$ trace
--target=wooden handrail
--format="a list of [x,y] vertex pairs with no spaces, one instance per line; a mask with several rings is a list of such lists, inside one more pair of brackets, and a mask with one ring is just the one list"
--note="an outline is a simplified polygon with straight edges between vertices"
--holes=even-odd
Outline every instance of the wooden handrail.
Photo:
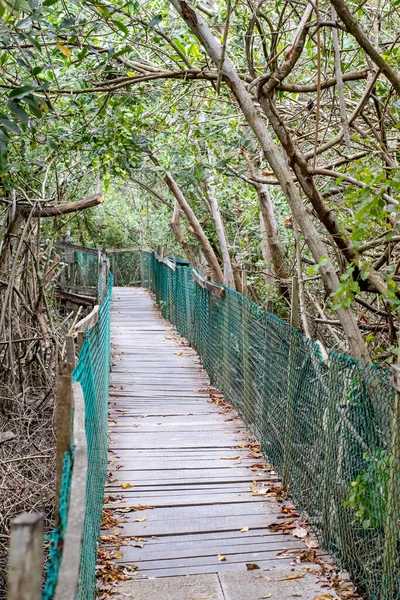
[[78,587],[80,570],[81,546],[86,505],[86,493],[88,462],[88,453],[85,422],[85,402],[82,388],[79,382],[72,383],[74,407],[73,428],[74,457],[67,525],[64,541],[63,551],[55,597],[55,600],[75,600]]
[[81,349],[84,342],[85,337],[86,329],[90,329],[98,322],[99,314],[99,305],[95,305],[92,311],[84,318],[78,322],[74,328],[72,333],[77,339],[77,349],[79,354]]
[[175,263],[170,260],[169,259],[164,257],[160,257],[156,252],[155,255],[155,256],[159,263],[160,262],[166,264],[171,270],[176,271],[176,267]]
[[225,289],[221,286],[206,280],[194,269],[192,269],[192,274],[194,279],[196,283],[214,295],[218,297],[223,297],[225,293]]
[[134,252],[142,250],[138,247],[131,247],[129,248],[116,248],[106,249],[105,251],[106,255],[108,253],[115,253],[130,252]]
[[97,249],[69,243],[61,241],[57,241],[53,244],[57,248],[63,248],[68,249],[79,252],[83,252],[88,254],[97,255],[98,250]]
[[80,332],[85,332],[87,328],[92,328],[96,324],[98,320],[99,310],[99,305],[95,305],[92,311],[85,317],[78,322],[73,329],[73,334],[76,335]]

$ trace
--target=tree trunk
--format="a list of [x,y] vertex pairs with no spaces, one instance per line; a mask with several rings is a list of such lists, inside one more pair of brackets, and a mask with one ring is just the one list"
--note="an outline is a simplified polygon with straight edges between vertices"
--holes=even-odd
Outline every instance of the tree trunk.
[[220,246],[223,262],[223,273],[224,285],[236,290],[232,266],[230,258],[226,232],[220,211],[218,203],[213,190],[213,176],[209,176],[203,180],[205,192],[209,202],[214,223]]
[[[216,283],[223,283],[223,275],[218,260],[210,243],[202,228],[200,223],[195,214],[172,175],[169,173],[165,173],[164,179],[168,187],[186,216],[192,228],[194,235],[201,245],[203,252],[212,273],[213,278]],[[156,158],[150,154],[149,156],[154,164],[158,166],[159,164]]]
[[199,267],[199,262],[194,251],[181,232],[180,223],[180,209],[179,204],[177,200],[175,200],[173,215],[169,225],[170,228],[174,234],[178,242],[181,246],[187,259],[190,263],[192,267],[197,268]]
[[286,269],[285,259],[279,236],[274,210],[268,190],[267,184],[255,184],[258,196],[266,237],[275,275],[278,277],[278,290],[280,296],[290,297],[289,290],[287,284],[282,281],[282,279],[288,279],[289,276]]
[[264,275],[264,280],[267,287],[273,284],[273,279],[269,273],[272,269],[272,261],[268,243],[264,222],[263,215],[260,209],[260,229],[262,237],[261,243],[261,247],[263,258],[265,268],[267,272]]
[[[291,173],[280,151],[270,135],[267,124],[263,120],[229,58],[225,57],[222,67],[223,76],[236,98],[248,123],[253,130],[269,163],[285,194],[292,211],[293,215],[302,231],[307,244],[316,263],[320,263],[323,257],[326,262],[320,266],[320,271],[327,294],[337,291],[339,280],[333,265],[327,256],[327,251],[303,203],[302,198],[293,181]],[[195,11],[191,5],[184,0],[169,0],[202,44],[214,63],[218,65],[221,58],[221,46],[213,36],[207,24]],[[364,364],[370,360],[368,352],[354,316],[350,309],[338,308],[337,313],[343,327],[351,353]]]

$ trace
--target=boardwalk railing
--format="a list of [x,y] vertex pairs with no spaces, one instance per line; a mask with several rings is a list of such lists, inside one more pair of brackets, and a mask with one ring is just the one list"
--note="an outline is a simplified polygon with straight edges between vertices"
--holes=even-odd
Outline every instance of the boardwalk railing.
[[335,556],[340,566],[349,570],[354,581],[369,599],[390,600],[400,599],[400,413],[398,368],[394,367],[390,383],[388,372],[379,371],[371,365],[364,368],[351,357],[331,351],[323,358],[319,346],[283,321],[233,290],[207,282],[193,269],[179,266],[153,252],[141,252],[142,285],[154,292],[163,316],[175,324],[178,330],[198,352],[214,385],[220,389],[239,411],[260,442],[263,450],[281,476],[286,487],[327,551]]
[[107,424],[110,362],[110,314],[112,283],[112,276],[104,272],[100,274],[98,295],[100,302],[89,315],[76,326],[79,356],[78,361],[72,372],[71,382],[73,398],[73,434],[70,439],[70,448],[65,452],[59,501],[59,522],[51,537],[50,558],[47,567],[47,576],[42,598],[46,600],[54,597],[58,600],[91,599],[95,597],[95,569],[97,554],[97,544],[101,523],[104,488],[106,476],[108,448]]
[[[110,362],[110,314],[112,283],[112,275],[108,274],[107,261],[102,262],[105,268],[100,268],[96,293],[99,302],[88,316],[75,325],[74,334],[66,337],[67,360],[58,367],[56,400],[57,426],[56,489],[56,526],[49,537],[48,559],[46,569],[45,585],[41,593],[41,560],[34,557],[42,547],[41,525],[39,515],[20,515],[12,525],[12,535],[8,584],[8,600],[49,600],[53,598],[57,600],[95,599],[95,572],[98,538],[100,530],[107,465],[108,447],[107,423]],[[25,554],[21,554],[21,544],[27,547]]]

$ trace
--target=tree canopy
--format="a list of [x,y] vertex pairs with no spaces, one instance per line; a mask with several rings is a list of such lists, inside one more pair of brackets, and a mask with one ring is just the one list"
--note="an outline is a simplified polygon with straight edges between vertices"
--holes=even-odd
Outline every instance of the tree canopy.
[[[364,363],[371,359],[391,362],[397,352],[400,267],[399,186],[400,41],[398,36],[399,4],[396,0],[367,2],[274,0],[268,1],[198,0],[192,5],[184,0],[162,1],[0,0],[0,92],[3,100],[0,118],[0,190],[3,215],[3,240],[0,255],[0,273],[13,269],[9,259],[29,218],[36,223],[35,236],[53,239],[68,229],[79,243],[96,246],[149,246],[165,248],[168,254],[182,254],[216,282],[225,283],[261,303],[273,300],[273,310],[288,317],[292,276],[299,278],[302,329],[307,335],[341,351],[346,350]],[[106,199],[99,207],[67,214],[60,206],[103,191]],[[58,207],[58,216],[42,219],[49,207]]]

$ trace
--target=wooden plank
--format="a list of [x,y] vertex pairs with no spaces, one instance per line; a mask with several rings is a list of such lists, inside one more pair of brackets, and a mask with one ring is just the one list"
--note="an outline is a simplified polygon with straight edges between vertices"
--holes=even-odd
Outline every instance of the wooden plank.
[[81,383],[74,382],[73,386],[74,408],[73,438],[74,444],[74,458],[67,526],[64,539],[63,551],[56,590],[55,600],[75,600],[79,581],[81,553],[81,546],[86,505],[86,491],[88,462],[85,420],[85,403]]
[[[258,529],[254,529],[244,533],[235,531],[222,533],[212,533],[188,535],[174,535],[157,538],[148,537],[143,544],[143,548],[138,548],[138,550],[145,550],[151,554],[158,552],[167,552],[171,550],[180,550],[189,551],[196,547],[200,549],[200,555],[203,548],[207,552],[207,548],[214,547],[219,544],[224,544],[225,549],[234,546],[252,546],[264,544],[267,549],[272,544],[279,544],[281,547],[292,542],[299,545],[304,548],[303,542],[290,535],[283,536],[279,533],[272,533],[268,530]],[[109,540],[104,539],[104,543],[109,547],[118,546],[118,542],[113,539]],[[132,547],[135,548],[136,540],[132,540]]]
[[8,583],[7,590],[7,600],[40,600],[41,596],[42,578],[43,544],[43,516],[35,513],[23,513],[14,519],[11,523],[11,537],[7,579]]
[[115,248],[107,249],[105,250],[106,254],[111,253],[133,252],[139,252],[141,248],[137,247],[131,247],[129,248]]
[[[172,561],[178,561],[182,563],[182,559],[191,564],[196,564],[196,560],[209,559],[217,560],[218,554],[224,555],[229,562],[231,559],[242,562],[256,562],[260,559],[266,560],[275,558],[278,553],[286,554],[285,550],[291,551],[289,555],[293,557],[304,548],[304,544],[292,537],[291,539],[281,540],[272,542],[263,540],[250,544],[243,537],[243,544],[240,539],[227,545],[225,540],[212,541],[207,544],[203,541],[195,545],[186,543],[186,548],[181,545],[175,545],[170,542],[163,544],[158,550],[158,544],[152,545],[145,543],[143,548],[125,546],[119,551],[123,556],[115,561],[119,563],[136,562],[142,568],[164,568],[171,565]],[[158,563],[151,566],[150,562]]]
[[58,514],[59,496],[62,483],[62,475],[64,458],[64,454],[71,451],[72,402],[72,380],[71,382],[72,366],[70,363],[64,362],[59,365],[56,384],[56,514]]
[[[233,562],[224,562],[218,561],[218,564],[203,565],[176,567],[153,569],[148,568],[139,570],[134,578],[141,579],[145,575],[150,578],[157,577],[170,577],[203,574],[237,571],[247,571],[246,561],[241,563]],[[288,574],[290,574],[291,564],[293,561],[293,557],[289,558],[280,557],[270,560],[257,561],[257,565],[262,569],[269,570],[277,566],[281,567],[286,566],[288,570]],[[302,563],[302,568],[307,567],[315,568],[315,563]]]
[[265,527],[276,520],[276,515],[267,514],[263,515],[230,516],[220,517],[221,516],[203,518],[177,519],[166,522],[161,521],[153,523],[131,522],[119,525],[120,533],[121,537],[134,536],[163,536],[173,534],[188,534],[215,531],[213,532],[235,531],[240,531],[244,526],[255,527]]
[[76,294],[61,290],[62,289],[55,288],[53,291],[54,296],[67,300],[79,305],[90,306],[95,304],[96,298],[93,296],[84,295]]
[[172,491],[166,496],[163,490],[158,493],[154,492],[150,495],[137,494],[133,493],[131,498],[128,494],[124,494],[124,501],[115,500],[113,502],[109,500],[110,496],[114,498],[119,498],[121,494],[111,494],[106,488],[107,508],[125,508],[133,505],[140,504],[145,506],[162,507],[177,507],[196,506],[216,504],[252,503],[253,502],[265,503],[265,499],[262,496],[248,495],[247,490],[240,493],[235,490],[229,493],[225,493],[223,489],[219,489],[211,491],[204,491],[202,495],[198,492],[191,490],[188,492]]
[[87,253],[85,254],[97,255],[97,249],[78,245],[60,241],[56,241],[54,244],[55,247],[61,249],[65,249],[80,252]]

